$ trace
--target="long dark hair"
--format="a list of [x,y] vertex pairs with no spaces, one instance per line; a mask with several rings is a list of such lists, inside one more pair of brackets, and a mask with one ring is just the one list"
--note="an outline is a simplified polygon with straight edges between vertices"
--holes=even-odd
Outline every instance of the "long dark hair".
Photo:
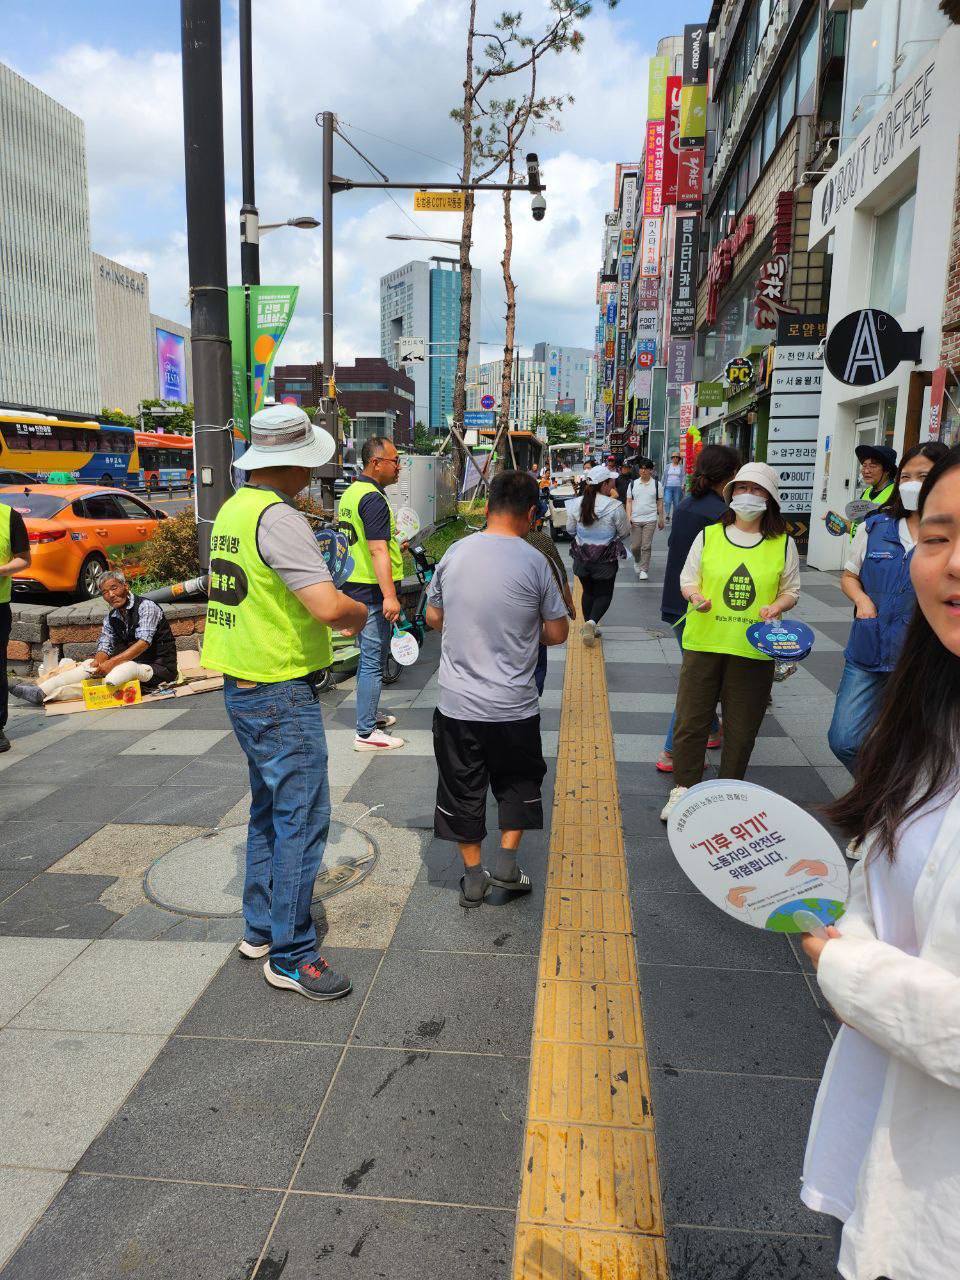
[[602,486],[585,483],[584,494],[581,504],[579,518],[580,522],[586,526],[593,524],[596,519],[596,502]]
[[690,483],[690,491],[693,497],[703,497],[710,491],[732,479],[741,466],[740,456],[736,450],[725,445],[711,444],[702,449],[696,460]]
[[[761,517],[759,523],[759,531],[764,539],[777,537],[787,532],[787,524],[781,512],[779,504],[769,493],[767,499],[767,508]],[[736,513],[728,507],[720,517],[720,522],[724,527],[728,527],[736,521]]]
[[886,514],[897,520],[908,517],[911,513],[906,510],[900,497],[899,488],[902,473],[905,465],[918,456],[922,456],[935,463],[939,461],[949,453],[948,446],[940,442],[930,441],[913,447],[903,455],[896,472],[894,490],[887,502],[880,509]]
[[[847,794],[823,810],[847,835],[861,839],[872,831],[889,858],[893,860],[897,833],[901,825],[944,789],[954,775],[960,755],[960,660],[941,643],[920,608],[916,608],[896,667],[887,684],[881,711],[858,755],[854,785]],[[943,457],[925,479],[918,504],[921,515],[930,493],[943,476],[960,466],[960,447],[953,448]]]

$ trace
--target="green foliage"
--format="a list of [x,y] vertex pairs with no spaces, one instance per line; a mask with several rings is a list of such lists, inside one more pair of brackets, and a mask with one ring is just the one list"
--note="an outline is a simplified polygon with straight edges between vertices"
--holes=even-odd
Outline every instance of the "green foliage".
[[428,429],[423,422],[418,420],[415,424],[412,452],[419,455],[430,455],[436,452],[439,438],[436,433]]
[[[171,434],[192,435],[194,427],[194,407],[192,403],[183,404],[155,399],[142,400],[143,411],[143,429],[149,431],[158,429]],[[177,414],[170,416],[153,416],[149,411],[160,406],[177,409]]]
[[100,421],[112,424],[133,427],[139,427],[138,419],[130,415],[126,414],[118,408],[110,409],[104,406],[98,416]]
[[541,425],[545,425],[548,445],[572,442],[581,443],[583,439],[583,428],[580,420],[575,414],[551,412],[539,414],[532,429],[537,430]]
[[155,533],[151,540],[136,549],[136,557],[140,565],[142,578],[156,585],[167,585],[198,576],[201,572],[198,547],[197,524],[193,509],[188,509],[159,522]]

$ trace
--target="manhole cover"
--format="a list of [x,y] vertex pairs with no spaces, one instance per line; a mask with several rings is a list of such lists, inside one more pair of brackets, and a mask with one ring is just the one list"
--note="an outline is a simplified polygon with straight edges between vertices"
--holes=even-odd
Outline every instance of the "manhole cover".
[[[241,916],[245,861],[247,826],[243,824],[217,830],[189,841],[167,852],[149,867],[144,878],[144,890],[148,899],[164,909],[181,914],[200,917]],[[354,828],[332,820],[323,866],[314,886],[313,901],[319,900],[347,890],[365,878],[376,864],[377,850],[372,840]]]

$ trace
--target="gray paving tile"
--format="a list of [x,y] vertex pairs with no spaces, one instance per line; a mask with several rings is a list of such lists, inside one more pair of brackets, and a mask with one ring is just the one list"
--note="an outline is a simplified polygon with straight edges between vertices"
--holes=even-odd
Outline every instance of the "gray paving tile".
[[[458,888],[463,872],[463,864],[456,844],[431,835],[423,843],[422,855],[423,869],[417,878],[419,883],[428,883],[449,889]],[[544,793],[545,831],[525,831],[519,854],[519,861],[535,881],[544,879],[546,872],[547,850],[549,835],[549,817],[552,807],[552,796]],[[486,866],[492,862],[498,840],[496,806],[489,800],[486,815],[488,835],[483,848],[483,856]],[[491,894],[491,904],[502,905],[502,900]],[[432,831],[432,806],[429,824]]]
[[[294,1194],[286,1201],[268,1253],[273,1259],[288,1258],[282,1280],[316,1280],[319,1275],[337,1276],[339,1280],[369,1280],[380,1275],[395,1280],[422,1280],[426,1273],[434,1277],[470,1276],[478,1280],[502,1280],[509,1272],[514,1232],[513,1213],[455,1209],[442,1206],[355,1200],[346,1206],[341,1200]],[[316,1269],[322,1258],[323,1271]]]
[[71,782],[54,790],[40,801],[32,800],[19,811],[24,820],[44,819],[87,823],[99,820],[100,825],[110,821],[126,810],[144,803],[157,789],[151,785],[113,785],[105,780],[102,785],[92,787],[86,783]]
[[211,759],[207,754],[199,758],[187,761],[166,757],[174,766],[173,772],[164,780],[173,786],[216,787],[227,785],[245,787],[249,786],[249,768],[245,757],[224,759]]
[[670,848],[663,825],[658,823],[661,835],[635,835],[629,832],[625,838],[626,859],[631,888],[645,893],[663,891],[685,894],[699,894],[692,883],[680,867]]
[[[676,687],[676,679],[665,667],[648,666],[627,662],[609,663],[606,668],[606,673],[608,689],[613,696],[621,693],[675,695]],[[616,700],[611,697],[611,704]]]
[[79,957],[63,967],[57,978],[20,1011],[12,1022],[16,1028],[169,1034],[209,982],[231,950],[228,943],[211,944],[101,940],[90,944]]
[[850,774],[844,766],[837,764],[826,766],[817,766],[816,771],[818,775],[825,784],[833,797],[839,798],[846,794],[852,787],[853,780]]
[[167,727],[183,715],[187,707],[179,705],[153,705],[149,705],[116,709],[107,711],[87,713],[83,722],[85,728],[97,732],[135,732],[141,735]]
[[[339,1001],[322,1004],[270,987],[263,977],[262,962],[241,957],[238,953],[226,963],[177,1028],[177,1035],[285,1041],[319,1041],[336,1044],[343,1044],[355,1022],[382,953],[371,950],[324,948],[324,955],[330,965],[351,978],[353,989],[351,995]],[[235,1046],[223,1045],[225,1052],[243,1052]]]
[[0,1202],[3,1206],[3,1212],[0,1216],[0,1268],[4,1264],[65,1182],[65,1174],[35,1170],[6,1168],[0,1170]]
[[18,938],[0,937],[0,1025],[7,1023],[71,962],[88,945],[87,940]]
[[776,1235],[766,1236],[668,1226],[666,1235],[671,1274],[679,1280],[834,1280],[837,1275],[831,1242],[825,1237]]
[[15,867],[28,860],[35,871],[42,870],[78,844],[100,829],[102,822],[78,823],[36,818],[7,823],[0,826],[0,867]]
[[835,766],[838,762],[829,745],[826,734],[829,725],[823,725],[821,732],[809,735],[794,733],[793,740],[808,763],[815,766]]
[[[746,773],[746,778],[768,788],[806,808],[829,803],[832,798],[831,793],[816,769],[811,766],[786,768],[750,763]],[[815,810],[811,809],[817,817]]]
[[799,1199],[799,1175],[817,1087],[817,1082],[679,1072],[675,1074],[652,1068],[651,1076],[664,1213],[666,1222],[763,1232],[813,1234],[822,1231],[822,1218],[805,1207]]
[[180,1280],[221,1277],[225,1280],[248,1280],[281,1198],[275,1193],[103,1177],[72,1176],[8,1266],[4,1280],[130,1280],[130,1276],[153,1280]]
[[110,939],[127,939],[137,941],[151,941],[163,937],[169,930],[182,921],[183,917],[161,909],[149,902],[136,907],[118,919],[106,932],[103,936]]
[[700,894],[651,891],[640,877],[631,878],[631,902],[639,959],[648,963],[795,972],[796,968],[788,943],[783,936],[750,927],[727,915]]
[[[3,781],[0,785],[0,823],[7,824],[36,811],[39,805],[56,791],[57,784],[53,782],[47,783],[34,782],[30,783]],[[38,776],[34,769],[33,776]],[[4,779],[7,775],[0,775]]]
[[501,955],[422,954],[392,948],[387,954],[355,1034],[359,1043],[527,1056],[529,1050],[536,982],[536,958]]
[[117,914],[99,904],[97,898],[114,882],[114,878],[94,875],[65,875],[46,872],[39,875],[0,904],[0,934],[11,936],[74,938],[96,938],[117,919]]
[[[386,801],[378,814],[395,825],[415,826],[432,829],[437,780],[436,765],[433,757],[407,756],[401,760],[400,753],[392,753],[389,757],[376,759],[376,773],[358,779],[348,792],[346,798],[350,802],[376,803]],[[358,754],[353,758],[362,760],[368,758]]]
[[240,1051],[219,1041],[174,1038],[169,1041],[132,1095],[85,1154],[80,1167],[85,1170],[274,1187],[287,1185],[341,1051],[316,1045],[245,1042]]
[[121,812],[124,821],[139,823],[179,824],[211,828],[217,826],[226,813],[247,795],[247,788],[238,784],[226,784],[212,787],[176,785],[169,783],[158,788],[147,789],[148,795],[134,798]]
[[433,949],[468,952],[514,953],[532,956],[539,954],[543,905],[543,872],[540,873],[539,892],[524,896],[510,895],[503,891],[489,897],[481,909],[463,909],[458,903],[458,891],[452,887],[419,883],[411,890],[394,936],[393,946],[404,949]]
[[161,1037],[11,1029],[0,1032],[0,1164],[25,1165],[53,1170],[70,1170],[156,1055],[163,1043]]
[[297,1189],[428,1200],[461,1205],[490,1205],[515,1210],[526,1100],[527,1069],[525,1061],[453,1054],[348,1049],[296,1180]]
[[799,967],[793,974],[679,967],[641,963],[640,981],[647,1041],[652,1065],[713,1072],[746,1072],[820,1079],[831,1042]]
[[185,729],[178,725],[172,729],[163,729],[144,734],[131,746],[124,749],[120,754],[125,755],[147,756],[154,755],[190,758],[200,756],[225,737],[232,730],[228,728],[212,729]]

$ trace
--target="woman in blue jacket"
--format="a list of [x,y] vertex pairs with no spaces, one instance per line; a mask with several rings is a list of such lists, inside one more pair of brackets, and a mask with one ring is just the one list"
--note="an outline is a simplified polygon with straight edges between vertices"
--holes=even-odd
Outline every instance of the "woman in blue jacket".
[[894,491],[884,508],[858,527],[841,579],[841,589],[855,606],[855,617],[844,654],[845,662],[828,737],[832,752],[853,773],[859,749],[877,717],[887,679],[895,666],[906,630],[914,612],[915,596],[910,577],[910,562],[919,529],[918,500],[922,483],[937,461],[948,452],[946,445],[930,441],[908,451],[899,464]]

